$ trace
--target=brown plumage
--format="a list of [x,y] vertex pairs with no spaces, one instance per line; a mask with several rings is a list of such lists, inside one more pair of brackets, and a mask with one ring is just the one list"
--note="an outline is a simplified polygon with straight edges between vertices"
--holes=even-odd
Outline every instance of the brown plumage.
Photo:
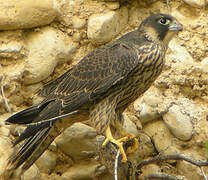
[[28,169],[41,155],[51,143],[63,130],[71,125],[75,122],[81,122],[88,119],[91,126],[95,128],[97,132],[106,135],[106,139],[104,145],[110,141],[118,145],[121,151],[124,163],[126,160],[126,156],[121,144],[121,141],[113,139],[110,128],[112,126],[119,130],[121,134],[125,134],[122,125],[122,113],[128,105],[146,91],[160,74],[163,68],[165,55],[168,44],[171,39],[177,32],[182,30],[182,26],[174,17],[164,14],[154,14],[145,19],[141,24],[137,30],[128,33],[112,43],[101,47],[93,51],[85,57],[76,65],[70,69],[57,79],[49,83],[42,88],[39,93],[44,99],[41,103],[18,113],[5,120],[9,124],[27,124],[27,128],[14,143],[14,146],[21,143],[20,147],[11,156],[9,162],[9,168],[14,170],[21,166],[22,173]]

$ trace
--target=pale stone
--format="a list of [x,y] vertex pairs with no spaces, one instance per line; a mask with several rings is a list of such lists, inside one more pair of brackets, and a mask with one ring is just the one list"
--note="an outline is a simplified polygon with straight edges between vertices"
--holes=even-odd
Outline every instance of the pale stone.
[[204,58],[201,62],[201,66],[203,70],[207,73],[208,73],[208,57]]
[[8,137],[2,136],[0,136],[0,177],[3,176],[3,175],[5,172],[7,165],[8,159],[10,155],[12,152],[12,145],[11,141]]
[[5,120],[9,118],[10,116],[14,114],[15,113],[10,113],[12,112],[8,113],[4,113],[4,114],[0,116],[0,127],[3,126],[7,127],[7,128],[11,127],[9,125],[5,125]]
[[41,180],[40,177],[40,173],[36,165],[34,163],[24,174],[22,179],[25,180]]
[[57,155],[54,153],[48,150],[46,150],[36,162],[35,164],[36,164],[41,173],[45,173],[50,174],[55,168],[57,159]]
[[203,66],[207,66],[208,68],[208,57],[204,58],[201,62],[201,63]]
[[180,153],[180,152],[177,146],[174,145],[174,139],[173,137],[166,126],[162,121],[155,121],[151,123],[148,123],[143,129],[145,133],[150,136],[154,143],[156,150],[162,154],[166,155],[169,154],[176,154]]
[[165,115],[164,113],[163,119],[165,123],[173,135],[179,139],[184,141],[188,140],[192,137],[193,127],[190,118],[187,114],[183,113],[181,107],[176,105],[173,105]]
[[26,39],[26,43],[27,47],[29,50],[29,54],[25,62],[25,67],[23,75],[24,83],[27,84],[31,84],[39,82],[48,77],[54,70],[54,69],[59,61],[60,62],[64,60],[70,60],[70,56],[72,52],[74,52],[77,46],[75,43],[74,43],[63,33],[62,32],[50,27],[46,27],[37,32],[31,32]]
[[161,97],[157,97],[155,93],[154,95],[151,96],[149,95],[144,96],[143,100],[144,98],[144,103],[145,103],[150,106],[154,108],[159,107],[157,106],[163,102],[163,99]]
[[140,107],[140,111],[136,110],[139,112],[139,119],[142,124],[144,124],[153,120],[159,117],[159,115],[156,109],[151,107],[146,104],[141,104]]
[[106,6],[110,9],[113,10],[119,9],[120,5],[119,2],[106,2]]
[[86,23],[86,20],[84,19],[80,19],[79,17],[75,16],[72,17],[72,22],[73,28],[78,29],[80,29],[84,27]]
[[55,141],[59,149],[60,149],[66,154],[73,158],[76,162],[77,161],[81,159],[85,159],[88,158],[89,154],[90,154],[95,151],[97,147],[96,144],[97,144],[96,137],[97,134],[94,128],[88,126],[81,123],[75,123],[75,124],[65,130],[59,137],[55,139]]
[[7,136],[7,138],[10,134],[10,130],[8,128],[4,127],[0,127],[0,136]]
[[82,180],[87,179],[85,180],[89,179],[89,180],[93,178],[94,173],[97,166],[97,164],[91,163],[87,163],[83,164],[77,164],[68,169],[69,170],[62,175],[62,180],[79,180],[84,179]]
[[0,30],[10,30],[26,28],[30,28],[34,27],[41,26],[51,23],[57,15],[57,11],[54,8],[53,0],[43,0],[45,1],[39,0],[34,0],[36,1],[30,0],[8,0],[4,1],[0,1]]
[[167,107],[167,105],[165,104],[162,96],[157,94],[157,89],[151,87],[142,97],[137,99],[134,103],[133,106],[136,113],[137,118],[139,119],[142,124],[145,124],[151,121],[160,117],[161,117],[161,113],[162,114],[166,111]]
[[183,1],[191,6],[196,7],[201,7],[201,8],[206,6],[206,5],[208,2],[205,0],[183,0]]
[[138,135],[137,127],[136,126],[130,119],[128,115],[128,114],[123,113],[125,114],[123,114],[124,122],[123,126],[127,132],[136,136]]
[[73,41],[75,42],[79,42],[81,39],[81,33],[77,32],[73,34]]
[[21,50],[23,47],[23,46],[20,42],[12,41],[6,44],[1,44],[0,47],[0,57],[6,58],[11,59],[9,58],[16,59],[23,57],[24,55],[21,51]]
[[115,11],[111,11],[105,14],[96,14],[89,17],[88,23],[88,27],[87,34],[90,41],[95,44],[103,44],[110,41],[124,28],[127,23],[128,19],[128,9],[125,7],[124,7],[119,10]]
[[157,173],[161,173],[161,169],[158,165],[154,164],[148,164],[150,165],[143,166],[142,171],[142,177],[139,178],[145,177],[151,174]]
[[57,150],[57,146],[55,142],[54,141],[49,145],[48,149],[54,152],[58,151]]
[[22,180],[42,180],[40,178],[40,174],[39,170],[35,164],[34,164],[26,171],[21,179]]
[[[181,171],[182,173],[187,179],[188,180],[203,180],[204,178],[202,172],[199,167],[196,166],[188,162],[184,161],[178,161],[176,167],[180,173]],[[191,149],[186,151],[182,154],[192,159],[198,160],[202,160],[205,159],[201,157],[198,153],[199,152],[194,151]],[[208,170],[207,168],[203,168],[203,170],[206,176],[208,174]]]
[[186,48],[180,45],[176,38],[175,38],[171,40],[169,44],[169,49],[172,51],[170,55],[169,53],[166,58],[167,59],[171,58],[171,59],[176,61],[177,62],[190,63],[188,64],[193,63],[194,63],[194,61],[192,57],[186,49]]

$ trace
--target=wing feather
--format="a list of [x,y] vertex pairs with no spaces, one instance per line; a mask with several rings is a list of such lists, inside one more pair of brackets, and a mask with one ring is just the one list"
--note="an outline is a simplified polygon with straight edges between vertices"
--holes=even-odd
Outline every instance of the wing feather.
[[72,68],[61,76],[56,80],[44,86],[40,94],[49,93],[48,97],[55,97],[61,100],[63,107],[72,110],[76,109],[72,107],[68,108],[67,106],[76,106],[76,108],[84,104],[89,103],[95,98],[109,90],[113,86],[121,81],[127,77],[130,72],[139,64],[141,64],[141,59],[144,59],[142,52],[143,52],[142,48],[144,48],[144,55],[146,55],[146,47],[138,45],[136,49],[134,44],[119,40],[118,40],[110,45],[106,45],[93,51],[82,59],[79,63]]

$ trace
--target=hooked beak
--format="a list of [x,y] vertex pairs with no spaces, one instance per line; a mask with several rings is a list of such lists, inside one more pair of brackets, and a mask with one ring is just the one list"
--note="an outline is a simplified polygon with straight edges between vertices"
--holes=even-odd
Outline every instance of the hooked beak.
[[169,26],[169,30],[172,31],[176,31],[176,32],[184,30],[183,29],[183,25],[176,20],[174,20],[172,24]]

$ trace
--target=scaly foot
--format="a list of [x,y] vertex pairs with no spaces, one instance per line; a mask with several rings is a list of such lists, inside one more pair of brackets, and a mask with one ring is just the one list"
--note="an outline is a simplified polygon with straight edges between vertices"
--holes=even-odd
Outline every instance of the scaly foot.
[[106,132],[105,135],[106,133],[106,138],[102,145],[103,147],[107,145],[108,142],[111,142],[117,145],[119,149],[122,156],[122,158],[121,162],[125,162],[127,161],[127,157],[125,152],[123,148],[122,142],[126,142],[127,138],[127,137],[122,138],[118,140],[116,140],[113,138],[109,125],[107,129],[106,128]]

